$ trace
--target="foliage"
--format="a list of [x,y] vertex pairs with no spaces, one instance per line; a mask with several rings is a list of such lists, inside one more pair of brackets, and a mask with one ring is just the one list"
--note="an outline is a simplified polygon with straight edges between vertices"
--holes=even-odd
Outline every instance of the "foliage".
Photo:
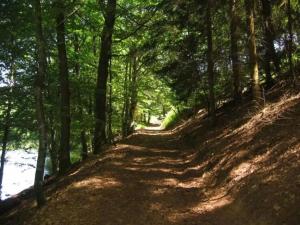
[[178,109],[172,108],[167,114],[162,123],[161,126],[164,129],[168,129],[172,127],[177,124],[180,120],[182,115],[180,111]]
[[[132,73],[133,61],[136,60],[136,105],[133,110],[133,121],[127,121],[130,126],[133,122],[146,125],[150,116],[165,117],[163,127],[169,127],[178,121],[180,113],[172,108],[183,105],[190,108],[209,107],[208,88],[206,28],[205,20],[207,1],[189,0],[185,1],[157,0],[119,0],[117,6],[117,18],[113,37],[110,72],[111,78],[108,82],[107,99],[112,101],[107,114],[107,134],[111,126],[112,140],[124,131],[125,107],[132,99],[133,88]],[[0,127],[6,122],[5,113],[9,100],[13,103],[9,140],[11,148],[37,142],[37,124],[35,112],[34,85],[34,78],[37,69],[34,26],[31,15],[33,11],[32,4],[24,0],[13,1],[3,0],[0,5]],[[80,157],[82,146],[81,133],[85,131],[87,148],[91,151],[95,122],[95,90],[97,75],[101,31],[104,25],[105,16],[103,4],[108,1],[78,0],[80,1],[65,1],[66,31],[66,40],[68,63],[70,78],[71,108],[71,152],[77,153],[76,160]],[[227,101],[233,97],[232,65],[230,47],[230,25],[229,4],[222,1],[212,1],[212,30],[214,69],[215,76],[214,89],[217,103]],[[42,1],[43,15],[47,46],[47,59],[48,67],[46,79],[45,104],[48,131],[54,135],[49,138],[49,146],[59,146],[60,134],[60,98],[58,69],[57,44],[55,28],[55,8],[52,1]],[[274,40],[277,55],[281,63],[281,74],[277,74],[272,63],[272,75],[274,79],[289,73],[288,46],[288,17],[286,11],[286,1],[271,1],[272,17],[275,35]],[[241,72],[241,90],[248,91],[251,83],[249,71],[244,1],[238,1],[237,12],[240,18],[238,25],[238,44]],[[255,21],[260,79],[262,86],[266,79],[264,55],[265,51],[263,16],[261,14],[261,1],[255,1],[257,10]],[[300,5],[298,1],[292,0],[293,38],[292,55],[295,69],[299,68],[300,48],[299,49],[300,32],[299,19]],[[12,77],[14,73],[13,91],[9,93],[9,83]],[[77,64],[80,68],[80,72],[76,73]],[[0,136],[4,135],[0,128]]]

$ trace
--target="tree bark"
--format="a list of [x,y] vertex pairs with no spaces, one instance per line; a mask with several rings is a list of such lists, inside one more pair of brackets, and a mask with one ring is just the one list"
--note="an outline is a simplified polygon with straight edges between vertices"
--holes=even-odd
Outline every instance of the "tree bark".
[[250,75],[251,79],[251,83],[252,95],[253,99],[257,102],[260,102],[261,98],[261,92],[259,80],[258,61],[256,46],[255,28],[254,15],[255,9],[254,0],[245,0],[245,3],[247,22],[248,44],[249,58]]
[[214,79],[215,81],[214,75],[214,71],[213,52],[213,47],[212,28],[212,20],[211,15],[212,1],[208,0],[207,7],[206,15],[207,33],[207,52],[208,76],[209,96],[209,113],[212,119],[212,122],[215,123],[216,121],[216,113],[215,102],[214,83]]
[[[77,91],[78,105],[78,107],[79,115],[81,119],[81,130],[80,134],[81,150],[81,154],[82,160],[85,160],[88,156],[88,150],[86,134],[85,122],[83,118],[84,118],[84,114],[83,110],[84,106],[82,103],[82,91],[79,86]],[[73,34],[75,35],[74,41],[75,61],[75,68],[74,68],[77,79],[81,80],[80,67],[79,59],[80,49],[79,39],[77,34]]]
[[130,95],[130,99],[128,115],[127,126],[127,135],[133,133],[134,129],[132,126],[133,126],[134,116],[136,110],[137,102],[137,78],[138,74],[137,63],[137,57],[134,52],[134,54],[132,56],[132,73],[130,87],[130,91],[131,91]]
[[112,111],[113,113],[112,98],[113,93],[112,90],[112,79],[113,81],[112,72],[111,64],[111,60],[110,58],[109,65],[109,88],[108,105],[108,125],[107,129],[108,141],[109,143],[113,143],[113,139],[112,124]]
[[230,0],[229,5],[230,3],[230,28],[231,48],[231,56],[233,79],[233,94],[235,102],[240,100],[242,95],[241,84],[240,62],[239,58],[238,43],[239,36],[238,31],[238,25],[239,19],[240,19],[236,10],[237,10],[237,1],[235,0]]
[[5,158],[7,147],[8,139],[10,130],[11,122],[11,112],[12,106],[11,99],[9,99],[13,96],[9,96],[8,104],[7,107],[5,115],[5,120],[3,130],[2,147],[0,171],[0,202],[1,200],[1,192],[3,180],[4,168],[5,162]]
[[60,115],[61,125],[60,136],[59,159],[59,173],[65,173],[69,169],[71,165],[70,158],[70,103],[69,77],[67,59],[66,47],[65,40],[65,23],[64,8],[64,4],[63,0],[56,0],[57,8],[56,22],[57,40],[58,55],[59,73],[61,102],[60,109]]
[[14,63],[14,55],[13,53],[11,57],[10,72],[9,77],[10,81],[8,87],[9,89],[7,93],[7,107],[5,111],[4,125],[3,128],[2,147],[1,159],[0,164],[0,202],[1,200],[1,191],[2,187],[4,170],[5,162],[5,157],[7,149],[7,145],[8,143],[11,126],[11,113],[13,105],[13,90],[15,85],[15,81],[16,69]]
[[[49,129],[50,131],[50,137],[49,150],[51,162],[52,168],[52,174],[56,174],[58,171],[58,154],[56,140],[56,134],[55,129],[51,124]],[[52,121],[53,123],[53,120],[49,120]]]
[[124,96],[122,112],[122,136],[124,139],[127,135],[128,112],[129,104],[128,88],[130,81],[130,77],[131,65],[130,61],[126,60],[126,66],[124,80],[124,91],[123,96]]
[[46,74],[46,43],[44,37],[42,23],[42,12],[41,7],[40,0],[34,0],[35,21],[36,29],[36,34],[38,62],[38,69],[35,81],[35,90],[36,110],[38,126],[39,140],[38,156],[35,177],[34,185],[36,196],[38,206],[41,206],[45,204],[46,200],[43,193],[43,186],[44,172],[45,162],[47,147],[47,132],[45,116],[44,107],[44,81]]
[[264,45],[265,47],[264,64],[266,76],[266,85],[267,87],[271,87],[273,85],[274,81],[272,77],[271,68],[271,62],[273,62],[275,69],[276,73],[280,75],[280,63],[278,57],[277,57],[274,45],[275,36],[273,23],[272,18],[272,8],[270,0],[261,0],[262,4],[262,11],[264,22]]
[[287,2],[287,7],[288,25],[288,57],[290,73],[290,77],[294,80],[293,81],[294,86],[296,83],[296,79],[293,62],[293,25],[292,18],[291,5],[291,1],[289,0]]
[[93,145],[93,151],[95,155],[101,152],[103,144],[105,144],[106,140],[106,99],[107,85],[108,71],[109,61],[111,56],[112,40],[112,36],[114,28],[115,21],[116,7],[116,0],[108,0],[107,2],[104,27],[102,32],[101,41],[101,47],[99,59],[96,91],[95,104],[95,125]]

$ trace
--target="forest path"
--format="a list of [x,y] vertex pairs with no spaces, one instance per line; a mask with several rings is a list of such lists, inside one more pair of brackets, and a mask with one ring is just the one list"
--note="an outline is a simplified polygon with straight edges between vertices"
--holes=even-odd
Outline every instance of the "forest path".
[[[171,131],[140,131],[97,156],[90,156],[87,160],[71,171],[69,175],[58,178],[55,182],[46,186],[47,206],[37,210],[33,197],[25,201],[1,220],[0,225],[144,225],[299,225],[300,217],[300,197],[299,193],[300,181],[300,94],[285,97],[267,106],[262,110],[250,116],[247,107],[236,108],[234,112],[238,112],[240,116],[230,110],[219,116],[219,125],[211,130],[210,121],[202,117],[192,118]],[[195,149],[188,146],[186,142],[194,144]]]
[[[103,157],[103,161],[92,164],[87,163],[88,169],[82,169],[88,171],[76,176],[76,181],[73,180],[71,184],[64,189],[52,195],[47,205],[47,209],[43,209],[31,219],[30,224],[62,224],[119,225],[143,225],[151,224],[155,225],[166,224],[199,224],[199,217],[197,221],[189,220],[184,219],[189,218],[195,213],[191,209],[194,204],[200,200],[198,199],[202,194],[201,189],[186,186],[182,181],[187,179],[184,171],[189,161],[191,151],[181,142],[176,139],[176,137],[166,132],[150,131],[145,131],[134,135],[123,143],[118,145]],[[40,218],[39,214],[44,216]]]

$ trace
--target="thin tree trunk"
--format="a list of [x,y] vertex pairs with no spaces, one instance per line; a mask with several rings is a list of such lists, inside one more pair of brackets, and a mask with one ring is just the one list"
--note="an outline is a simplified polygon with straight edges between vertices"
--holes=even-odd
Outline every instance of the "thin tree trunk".
[[[82,160],[85,160],[88,156],[88,150],[85,125],[83,110],[82,97],[82,92],[79,87],[77,91],[78,96],[78,105],[79,115],[81,119],[81,129],[80,136],[81,148],[81,152]],[[80,52],[80,48],[78,36],[79,35],[75,34],[74,43],[74,48],[76,56],[75,55],[76,60],[75,65],[75,74],[78,79],[81,79],[80,71],[79,56]]]
[[123,95],[124,97],[123,101],[122,116],[122,137],[125,138],[127,136],[126,131],[128,116],[128,86],[129,80],[128,82],[129,68],[129,63],[127,59],[126,64],[126,66],[124,80],[124,91]]
[[147,124],[149,125],[151,121],[151,114],[150,110],[148,111]]
[[287,2],[287,7],[288,25],[288,36],[289,34],[288,43],[288,57],[290,73],[290,76],[293,80],[294,86],[296,83],[296,79],[293,62],[293,27],[292,17],[291,6],[291,1],[289,0]]
[[111,56],[112,40],[112,36],[114,28],[115,21],[116,7],[116,0],[108,0],[107,3],[105,17],[105,22],[101,38],[101,47],[99,60],[98,71],[97,84],[96,88],[95,109],[95,127],[93,145],[93,150],[94,154],[100,153],[103,145],[106,141],[106,100],[107,84],[108,72],[109,60]]
[[137,78],[138,74],[137,65],[137,58],[135,54],[133,54],[132,59],[132,74],[131,78],[130,91],[131,91],[129,107],[127,125],[127,135],[132,133],[134,132],[133,128],[134,114],[136,110],[137,102]]
[[206,15],[207,33],[207,48],[208,46],[207,53],[208,73],[209,96],[209,113],[214,124],[216,121],[215,97],[214,88],[214,71],[213,52],[213,48],[212,29],[212,20],[211,15],[212,1],[208,0],[207,7]]
[[[12,105],[11,100],[11,96],[9,96],[9,98],[5,118],[5,123],[3,129],[2,147],[1,159],[0,172],[0,194],[1,192],[3,179],[4,169],[5,162],[5,158],[7,147],[8,139],[10,130],[11,120],[11,111]],[[0,195],[0,201],[1,199],[1,194]]]
[[239,34],[238,33],[238,25],[239,17],[236,10],[237,10],[237,1],[235,0],[230,0],[230,27],[231,47],[231,59],[232,63],[233,81],[234,97],[235,101],[239,101],[240,100],[242,95],[241,84],[240,62],[239,58],[238,43]]
[[2,151],[0,165],[0,202],[1,200],[1,191],[3,180],[4,169],[5,163],[5,157],[7,149],[7,144],[8,142],[11,125],[11,112],[13,104],[12,102],[13,96],[13,90],[15,83],[15,78],[16,72],[14,64],[14,58],[13,53],[11,59],[10,72],[10,76],[9,89],[7,97],[7,107],[5,111],[4,125],[3,128],[2,147]]
[[112,105],[112,73],[111,63],[111,59],[110,58],[109,67],[109,88],[108,105],[108,129],[107,127],[108,139],[109,143],[112,143],[113,141],[112,124],[112,114],[113,110]]
[[53,127],[51,123],[50,133],[50,137],[49,150],[51,162],[52,168],[52,174],[56,174],[58,171],[58,154],[56,140],[56,136],[54,127]]
[[256,47],[255,26],[254,17],[254,13],[255,9],[254,2],[253,0],[245,0],[245,4],[247,21],[248,44],[249,58],[250,74],[252,86],[251,84],[253,99],[258,102],[260,102],[261,98],[261,93],[259,80],[258,61]]
[[40,0],[34,0],[35,17],[36,33],[36,37],[38,52],[38,69],[35,81],[35,89],[36,109],[39,137],[39,141],[38,156],[35,177],[34,185],[36,196],[38,206],[41,206],[45,204],[46,200],[43,193],[43,186],[44,172],[45,162],[47,147],[47,133],[45,116],[44,107],[44,98],[43,94],[44,90],[44,81],[46,74],[46,44],[43,33],[41,7]]
[[[54,114],[53,110],[50,110],[49,113],[48,122],[49,120],[47,127],[48,127],[48,131],[49,139],[48,137],[49,143],[48,145],[50,157],[52,170],[52,174],[56,174],[58,171],[58,153],[56,131],[54,123]],[[50,96],[49,91],[50,91],[48,88],[48,97]],[[45,98],[47,98],[46,96]]]
[[70,101],[69,78],[67,61],[67,57],[65,39],[65,23],[64,8],[64,4],[63,0],[56,0],[57,7],[56,24],[57,38],[58,58],[59,70],[60,86],[61,104],[60,115],[61,123],[59,155],[59,169],[60,173],[65,173],[69,169],[71,165],[70,158]]
[[128,66],[127,76],[124,78],[127,78],[127,81],[125,87],[126,89],[124,103],[124,111],[123,128],[123,137],[125,137],[129,135],[128,131],[129,117],[130,99],[130,91],[132,79],[132,61],[130,57],[129,58],[129,62],[127,68]]
[[275,36],[274,32],[274,28],[272,18],[272,8],[270,0],[262,0],[262,12],[264,20],[264,40],[265,52],[264,61],[266,77],[266,85],[267,87],[271,87],[273,85],[274,81],[272,77],[271,68],[271,61],[273,61],[276,73],[279,74],[280,72],[280,64],[275,50],[274,43]]

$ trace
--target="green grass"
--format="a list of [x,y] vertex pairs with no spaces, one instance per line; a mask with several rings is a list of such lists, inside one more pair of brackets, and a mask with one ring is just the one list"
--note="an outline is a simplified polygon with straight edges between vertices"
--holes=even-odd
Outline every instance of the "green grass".
[[175,109],[171,109],[167,114],[164,120],[163,121],[161,126],[165,129],[167,129],[173,126],[180,121],[180,119],[181,115],[179,111]]

